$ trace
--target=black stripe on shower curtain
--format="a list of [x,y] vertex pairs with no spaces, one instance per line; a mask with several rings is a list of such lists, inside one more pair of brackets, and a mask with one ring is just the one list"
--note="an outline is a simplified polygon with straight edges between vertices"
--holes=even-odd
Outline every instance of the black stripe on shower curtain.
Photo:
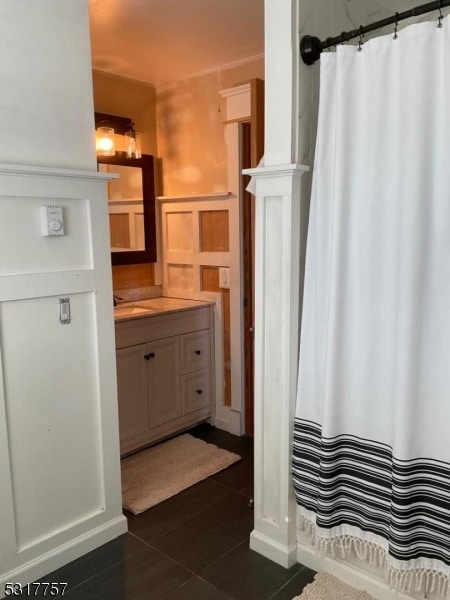
[[344,434],[331,438],[322,437],[321,425],[306,420],[296,419],[294,431],[293,478],[297,504],[316,513],[316,525],[326,530],[345,524],[357,527],[385,538],[389,543],[389,554],[400,561],[423,557],[439,560],[450,566],[450,463],[424,458],[401,460],[395,457],[390,446],[375,441]]

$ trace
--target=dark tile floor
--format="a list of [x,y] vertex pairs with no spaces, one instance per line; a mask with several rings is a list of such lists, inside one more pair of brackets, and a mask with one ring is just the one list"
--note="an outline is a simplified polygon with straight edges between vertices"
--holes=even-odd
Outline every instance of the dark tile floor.
[[314,572],[297,564],[288,571],[249,549],[249,535],[253,527],[253,509],[248,505],[253,492],[253,446],[251,438],[236,437],[207,425],[200,425],[189,432],[194,435],[240,455],[243,459],[234,465],[136,517],[127,513],[129,532],[124,535],[42,579],[44,581],[68,581],[66,596],[73,600],[290,600],[301,593],[304,586],[312,580]]

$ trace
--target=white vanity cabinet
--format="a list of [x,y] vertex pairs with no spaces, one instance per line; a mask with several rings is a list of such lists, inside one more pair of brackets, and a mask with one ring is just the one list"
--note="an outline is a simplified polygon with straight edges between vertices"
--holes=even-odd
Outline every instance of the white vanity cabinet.
[[213,314],[211,305],[172,312],[152,314],[126,320],[116,320],[116,350],[121,454],[123,455],[157,441],[209,418],[212,410],[213,370]]

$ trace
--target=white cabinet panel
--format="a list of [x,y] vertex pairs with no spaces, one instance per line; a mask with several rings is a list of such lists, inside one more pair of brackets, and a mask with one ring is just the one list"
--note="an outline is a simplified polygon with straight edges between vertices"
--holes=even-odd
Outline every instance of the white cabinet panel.
[[122,440],[134,435],[142,433],[148,430],[149,426],[149,419],[147,403],[148,394],[147,373],[147,361],[144,357],[146,353],[146,344],[118,350],[116,354],[117,362],[117,373],[118,395],[121,400],[119,403],[119,413],[120,439]]
[[179,417],[183,414],[180,380],[181,373],[180,368],[180,340],[177,336],[163,340],[152,342],[147,345],[148,356],[149,388],[148,407],[150,428],[164,424]]

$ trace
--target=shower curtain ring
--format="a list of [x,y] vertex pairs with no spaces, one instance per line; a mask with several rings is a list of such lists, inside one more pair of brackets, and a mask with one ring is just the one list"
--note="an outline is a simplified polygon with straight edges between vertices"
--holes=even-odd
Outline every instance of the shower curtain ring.
[[398,26],[399,22],[398,18],[399,14],[397,11],[395,14],[396,19],[395,21],[394,34],[393,38],[395,41],[398,37]]
[[442,0],[440,0],[439,5],[439,9],[438,24],[437,28],[441,28],[443,27],[442,22],[443,18],[442,9]]
[[363,30],[363,26],[361,25],[359,29],[360,32],[359,37],[358,50],[359,52],[362,51],[362,46],[364,43],[364,37]]

